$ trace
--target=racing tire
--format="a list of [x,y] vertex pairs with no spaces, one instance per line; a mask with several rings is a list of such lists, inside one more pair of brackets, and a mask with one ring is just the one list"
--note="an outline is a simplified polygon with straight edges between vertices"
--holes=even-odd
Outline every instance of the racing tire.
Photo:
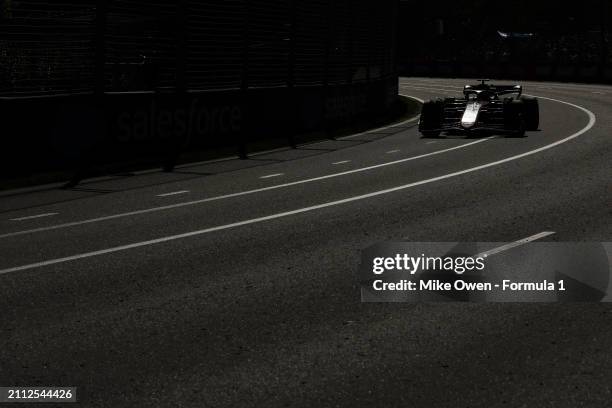
[[419,123],[419,130],[422,135],[427,138],[438,138],[441,132],[437,129],[441,127],[443,111],[443,106],[444,102],[441,100],[434,100],[423,103],[420,120]]
[[525,116],[525,105],[522,100],[514,100],[509,102],[506,106],[506,113],[507,129],[506,137],[513,138],[522,138],[526,136],[527,124]]
[[519,118],[519,121],[517,130],[513,132],[510,136],[510,137],[517,138],[522,138],[526,137],[526,133],[527,127],[526,128],[526,123],[521,114],[521,118]]
[[523,96],[519,99],[523,102],[523,109],[526,127],[526,130],[531,131],[535,131],[539,129],[539,104],[537,99],[532,97],[527,97]]
[[513,138],[522,138],[526,137],[526,132],[527,128],[526,126],[526,122],[521,113],[519,113],[519,117],[516,119],[516,123],[515,125],[516,129],[508,133],[506,137]]

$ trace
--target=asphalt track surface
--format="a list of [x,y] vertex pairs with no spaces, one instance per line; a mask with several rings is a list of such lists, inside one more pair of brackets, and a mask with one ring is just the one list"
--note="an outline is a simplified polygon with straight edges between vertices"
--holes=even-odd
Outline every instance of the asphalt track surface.
[[[88,181],[74,190],[44,188],[0,193],[0,386],[59,385],[79,387],[80,406],[137,407],[151,406],[224,407],[400,406],[405,407],[603,407],[612,405],[612,308],[607,304],[361,304],[357,273],[361,249],[385,240],[510,242],[549,230],[548,241],[611,241],[612,86],[527,83],[525,92],[541,96],[541,130],[521,139],[499,137],[476,139],[453,138],[421,139],[414,121],[347,138],[262,154],[245,161],[232,159],[184,166],[171,174],[158,172]],[[458,93],[465,80],[406,78],[400,81],[400,93],[423,99]]]

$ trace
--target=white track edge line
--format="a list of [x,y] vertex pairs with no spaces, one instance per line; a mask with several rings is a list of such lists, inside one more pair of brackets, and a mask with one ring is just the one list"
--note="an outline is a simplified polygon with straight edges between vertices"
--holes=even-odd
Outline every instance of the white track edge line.
[[104,221],[131,216],[166,210],[205,203],[208,202],[231,198],[298,185],[342,176],[350,174],[358,173],[428,157],[460,149],[490,140],[492,138],[486,138],[472,142],[415,156],[365,167],[330,174],[313,178],[306,179],[250,190],[196,200],[139,210],[83,220],[54,225],[9,233],[0,234],[0,239],[38,232],[42,232]]

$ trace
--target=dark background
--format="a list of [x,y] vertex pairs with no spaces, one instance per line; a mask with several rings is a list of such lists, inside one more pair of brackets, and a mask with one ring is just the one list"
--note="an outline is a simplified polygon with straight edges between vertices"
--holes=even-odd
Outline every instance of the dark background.
[[[610,20],[610,3],[603,0],[591,0],[570,3],[550,1],[529,1],[523,0],[492,2],[491,1],[438,1],[430,2],[402,1],[400,8],[400,57],[401,73],[405,75],[444,76],[486,76],[519,79],[562,80],[589,82],[612,82],[612,57],[609,28]],[[502,38],[497,31],[533,34],[530,38]]]

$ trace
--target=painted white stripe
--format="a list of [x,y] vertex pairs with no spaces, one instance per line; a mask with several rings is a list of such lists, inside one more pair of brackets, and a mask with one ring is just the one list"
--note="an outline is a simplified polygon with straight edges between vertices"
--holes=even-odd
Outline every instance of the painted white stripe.
[[474,172],[513,161],[545,151],[572,140],[589,131],[596,124],[596,117],[592,112],[583,107],[563,101],[541,97],[574,107],[586,113],[589,118],[588,124],[581,130],[565,138],[533,150],[482,165],[424,180],[419,181],[344,199],[329,202],[317,205],[238,222],[161,238],[90,252],[29,264],[14,267],[0,270],[0,275],[25,270],[62,263],[80,259],[88,258],[166,242],[200,235],[281,218],[357,201],[372,198],[439,181]]
[[284,173],[274,173],[276,174],[271,174],[259,177],[261,178],[259,179],[265,179],[277,177],[284,175]]
[[447,148],[424,154],[405,158],[380,164],[330,174],[323,176],[306,179],[250,190],[196,200],[139,210],[72,222],[9,233],[0,235],[0,238],[5,238],[32,233],[41,232],[99,222],[120,218],[173,209],[188,206],[196,205],[209,202],[242,196],[314,182],[372,170],[433,156],[461,149],[487,141],[492,138],[485,138],[453,147]]
[[439,142],[437,141],[431,141],[429,142],[425,143],[427,144],[435,144]]
[[178,191],[161,194],[157,195],[157,197],[166,197],[171,196],[184,194],[189,193],[189,190],[180,190],[182,191]]
[[540,233],[539,233],[502,246],[474,255],[475,258],[481,257],[484,258],[503,252],[508,250],[546,237],[555,234],[555,232],[549,231],[545,231]]
[[388,154],[392,154],[400,152],[400,150],[398,149],[394,149],[396,150],[387,151],[386,153]]
[[35,215],[22,217],[10,219],[12,221],[21,221],[34,219],[52,216],[59,214],[57,213],[43,213],[45,214],[41,214]]
[[349,163],[352,161],[350,160],[342,160],[344,161],[340,161],[332,163],[332,165],[339,165]]

